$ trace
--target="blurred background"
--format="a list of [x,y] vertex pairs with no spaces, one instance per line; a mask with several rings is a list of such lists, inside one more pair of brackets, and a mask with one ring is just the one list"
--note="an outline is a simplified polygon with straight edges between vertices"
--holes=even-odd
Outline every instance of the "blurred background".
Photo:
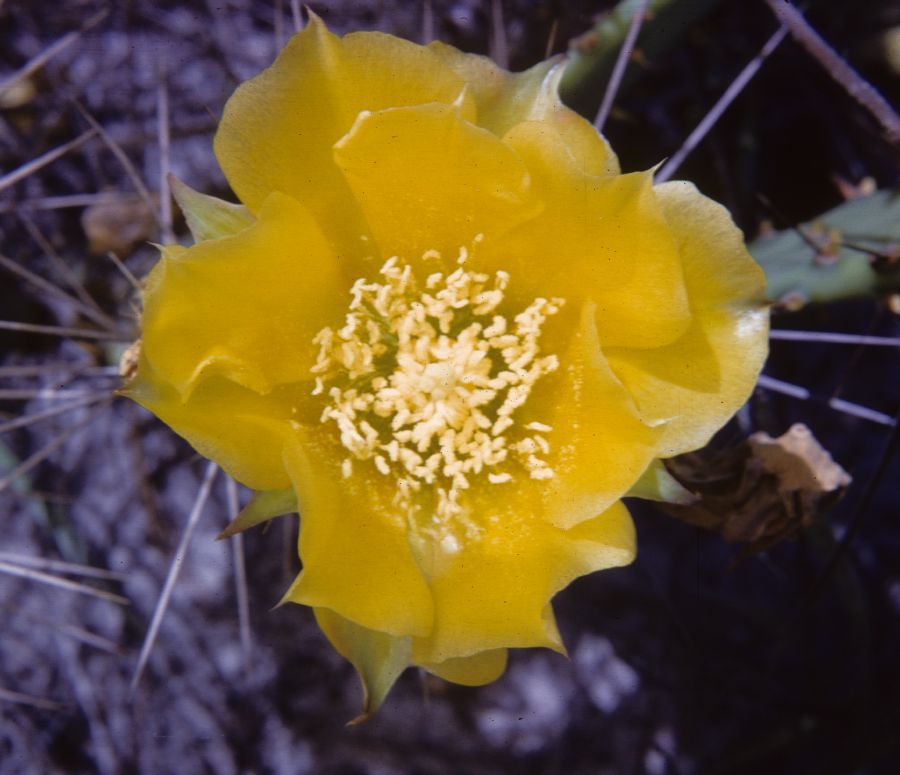
[[[213,540],[245,498],[157,420],[130,402],[111,399],[125,342],[134,334],[135,284],[157,259],[150,242],[187,236],[161,181],[168,169],[197,190],[232,198],[210,148],[217,120],[233,88],[267,65],[305,15],[289,0],[120,0],[0,0],[0,319],[0,580],[0,773],[323,773],[334,775],[413,773],[650,773],[898,773],[900,718],[900,463],[895,452],[900,376],[896,262],[900,256],[900,158],[888,117],[872,114],[792,33],[783,39],[673,174],[727,205],[769,273],[775,329],[803,332],[798,339],[773,338],[766,375],[748,405],[705,453],[673,464],[673,473],[706,497],[694,510],[633,503],[640,549],[634,565],[580,579],[555,600],[571,660],[537,650],[513,654],[507,675],[491,686],[469,690],[408,670],[372,722],[347,729],[361,702],[356,676],[320,635],[309,611],[293,606],[270,611],[296,572],[296,520],[285,519],[226,543]],[[764,0],[653,0],[604,128],[626,171],[648,168],[674,156],[780,25]],[[435,38],[521,69],[575,46],[565,97],[593,120],[637,2],[519,0],[310,2],[334,32],[378,29],[421,42]],[[900,105],[900,4],[886,0],[811,0],[803,8],[807,21],[889,104]],[[755,431],[778,437],[798,422],[812,485],[791,487],[742,440]],[[833,464],[808,440],[810,432],[831,456]],[[848,335],[846,341],[822,341],[821,333]],[[181,575],[166,585],[174,561]]]

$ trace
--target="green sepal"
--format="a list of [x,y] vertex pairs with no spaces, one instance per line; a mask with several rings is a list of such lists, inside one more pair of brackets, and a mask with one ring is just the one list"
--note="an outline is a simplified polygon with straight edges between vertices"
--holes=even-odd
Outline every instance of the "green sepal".
[[661,460],[657,459],[653,461],[625,496],[682,505],[686,505],[696,502],[699,498],[681,485],[667,470]]
[[227,538],[276,517],[296,512],[298,508],[295,492],[290,488],[280,490],[274,490],[257,492],[251,500],[217,538],[222,539]]
[[179,180],[170,173],[168,180],[173,195],[184,215],[189,229],[195,241],[199,242],[234,235],[253,223],[255,219],[251,212],[242,205],[235,204],[198,192]]
[[348,723],[349,727],[367,721],[379,708],[396,681],[405,669],[412,664],[411,637],[399,637],[366,628],[351,621],[328,609],[314,608],[316,619],[323,632],[336,650],[353,665],[359,675],[364,695],[362,712]]

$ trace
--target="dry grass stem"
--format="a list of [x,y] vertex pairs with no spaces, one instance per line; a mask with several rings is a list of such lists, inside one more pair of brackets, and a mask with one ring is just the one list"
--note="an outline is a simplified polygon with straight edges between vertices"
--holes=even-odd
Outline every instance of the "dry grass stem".
[[0,560],[0,573],[22,578],[69,591],[87,595],[120,605],[130,605],[130,601],[123,596],[90,586],[26,567]]
[[60,361],[58,362],[48,362],[37,364],[27,364],[4,366],[0,366],[0,379],[9,378],[64,374],[68,377],[82,376],[92,374],[99,376],[109,375],[114,376],[118,375],[118,366],[93,366],[90,361]]
[[51,59],[63,51],[78,40],[82,35],[94,27],[107,17],[109,11],[104,9],[93,16],[78,30],[67,33],[38,54],[30,59],[18,70],[7,78],[0,82],[0,95],[22,80],[30,76],[40,69]]
[[49,442],[23,461],[11,471],[0,478],[0,494],[22,476],[51,455],[64,444],[67,440],[80,431],[85,429],[93,420],[99,411],[109,404],[105,402],[101,406],[94,409],[81,421],[67,428],[61,432]]
[[434,17],[432,0],[423,0],[422,7],[421,43],[426,44],[434,40]]
[[25,567],[30,567],[35,569],[85,577],[122,581],[127,578],[127,574],[96,567],[83,565],[57,560],[18,554],[4,551],[0,551],[0,561],[11,563]]
[[21,400],[25,401],[38,400],[54,400],[73,399],[77,398],[91,400],[105,398],[112,398],[112,390],[96,390],[57,388],[47,386],[38,388],[10,389],[0,389],[0,400]]
[[551,56],[555,47],[559,28],[559,18],[554,18],[549,31],[544,53],[544,58],[548,60]]
[[215,463],[209,462],[206,467],[204,476],[180,540],[173,557],[168,573],[146,634],[130,685],[131,692],[135,690],[142,676],[157,638],[160,626],[167,610],[177,580],[185,560],[192,536],[210,494],[212,483],[218,468]]
[[99,136],[110,151],[119,162],[137,192],[147,205],[148,210],[158,221],[157,209],[152,194],[144,183],[131,161],[119,143],[114,140],[84,106],[75,100],[75,105],[82,116]]
[[0,424],[0,434],[6,433],[13,430],[30,426],[34,424],[88,405],[109,397],[109,393],[104,393],[100,395],[91,396],[39,412],[24,415]]
[[39,276],[10,259],[0,253],[0,266],[19,276],[36,287],[53,296],[63,300],[77,309],[83,314],[102,327],[109,329],[114,327],[114,321],[102,312],[98,312],[95,308],[72,296],[51,282]]
[[48,151],[35,159],[0,177],[0,192],[15,184],[68,153],[82,146],[97,134],[96,129],[90,129],[72,140]]
[[5,689],[0,686],[0,701],[9,702],[28,706],[47,711],[60,712],[67,710],[66,706],[57,702]]
[[491,0],[490,47],[490,56],[496,64],[505,69],[509,69],[509,52],[505,24],[503,4],[503,0]]
[[764,62],[775,50],[787,34],[787,27],[781,26],[766,42],[757,56],[748,63],[691,133],[680,148],[661,168],[654,178],[657,183],[665,182],[671,178],[687,157],[709,132],[730,105],[757,73]]
[[86,207],[100,203],[106,203],[118,201],[120,195],[109,192],[101,192],[90,194],[77,194],[41,197],[42,198],[0,203],[0,213],[13,212],[20,210],[49,210]]
[[20,220],[32,238],[50,260],[65,282],[84,304],[91,307],[102,317],[106,318],[109,322],[108,327],[114,327],[115,323],[106,314],[88,292],[83,284],[69,265],[65,262],[42,232],[27,214],[19,211],[18,215]]
[[49,609],[45,615],[30,613],[17,607],[9,606],[3,609],[3,614],[9,616],[15,615],[17,622],[21,622],[30,626],[46,628],[78,642],[119,657],[124,656],[124,650],[120,645],[110,639],[76,625],[65,623],[60,623],[58,612]]
[[594,125],[599,133],[601,132],[610,112],[629,61],[631,57],[649,5],[649,0],[639,0],[631,20],[629,28],[618,55],[600,107],[594,121]]
[[90,368],[89,362],[65,362],[0,366],[0,379],[22,377],[31,377],[49,374],[63,374],[70,376],[81,374]]
[[284,0],[275,0],[273,12],[274,19],[273,21],[275,48],[276,46],[276,53],[282,49],[285,43],[284,16]]
[[292,20],[295,32],[299,32],[303,29],[304,25],[301,6],[299,0],[290,0],[291,11],[292,15]]
[[[826,405],[835,410],[862,419],[888,426],[895,426],[895,420],[892,416],[839,398],[832,397],[822,400]],[[762,388],[803,400],[812,400],[816,398],[809,389],[764,375],[759,375],[758,384]]]
[[109,639],[85,629],[71,624],[64,624],[56,628],[63,634],[83,644],[116,656],[122,656],[124,652],[121,646],[115,642]]
[[[238,533],[232,537],[231,545],[234,553],[234,576],[238,615],[241,647],[245,677],[249,682],[252,672],[252,632],[250,623],[249,602],[246,573],[243,534]],[[229,523],[235,519],[239,511],[237,492],[237,485],[234,479],[228,477],[226,487],[226,492],[228,505]]]
[[0,321],[0,329],[12,331],[42,334],[80,339],[92,339],[124,342],[131,341],[127,335],[106,330],[95,330],[64,326],[33,324],[20,321]]
[[891,430],[887,436],[879,453],[877,466],[866,484],[845,532],[836,548],[829,558],[828,562],[810,589],[810,601],[817,600],[825,588],[826,584],[833,577],[860,531],[862,524],[872,510],[871,504],[879,487],[887,474],[900,442],[900,411],[894,416]]
[[126,279],[135,291],[139,292],[143,289],[141,283],[122,261],[114,252],[110,251],[105,254],[113,263],[117,269]]
[[159,75],[159,83],[157,91],[157,116],[158,140],[160,157],[159,204],[159,219],[161,227],[161,239],[164,244],[170,244],[174,242],[172,201],[169,183],[171,135],[168,90],[165,71],[161,71]]
[[115,775],[121,770],[116,765],[117,755],[110,732],[102,717],[95,684],[84,670],[74,645],[66,641],[58,640],[56,644],[61,657],[60,662],[67,666],[68,677],[75,697],[87,723],[94,755],[93,764],[99,775]]
[[801,341],[868,346],[900,347],[900,337],[886,337],[838,333],[776,329],[770,331],[770,340]]

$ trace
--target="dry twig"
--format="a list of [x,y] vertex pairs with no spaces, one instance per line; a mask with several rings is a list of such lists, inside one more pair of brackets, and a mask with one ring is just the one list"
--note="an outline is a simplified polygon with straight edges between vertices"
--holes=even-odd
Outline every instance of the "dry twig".
[[79,30],[69,32],[63,36],[27,62],[18,70],[0,83],[0,94],[6,91],[23,79],[27,78],[41,68],[51,59],[63,51],[76,41],[85,33],[104,20],[109,12],[107,8],[92,16]]
[[790,32],[792,36],[852,98],[869,111],[881,126],[888,141],[896,147],[900,147],[900,117],[878,91],[852,68],[809,24],[798,10],[786,0],[764,0],[778,19]]

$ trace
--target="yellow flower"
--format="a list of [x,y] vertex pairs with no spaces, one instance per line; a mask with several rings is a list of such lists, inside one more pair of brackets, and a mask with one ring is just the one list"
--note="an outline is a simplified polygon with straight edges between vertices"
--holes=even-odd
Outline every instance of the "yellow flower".
[[620,500],[659,459],[702,446],[748,397],[767,349],[763,278],[726,211],[685,183],[652,184],[652,172],[623,175],[604,140],[556,97],[561,65],[550,61],[518,75],[439,43],[423,47],[377,32],[334,37],[315,17],[266,71],[241,86],[228,103],[214,144],[218,158],[243,206],[230,205],[176,186],[197,244],[190,248],[169,246],[145,283],[140,366],[126,392],[258,494],[234,529],[299,508],[301,573],[284,599],[313,607],[324,634],[360,671],[372,711],[404,668],[413,663],[454,682],[479,685],[503,672],[508,647],[562,647],[549,600],[577,576],[630,562],[635,553],[633,524]]

